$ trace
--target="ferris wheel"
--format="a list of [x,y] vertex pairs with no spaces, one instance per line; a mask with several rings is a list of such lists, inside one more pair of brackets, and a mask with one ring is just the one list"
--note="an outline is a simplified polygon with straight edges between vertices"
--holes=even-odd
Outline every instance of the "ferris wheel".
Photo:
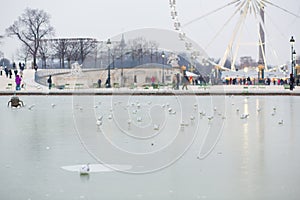
[[[171,18],[172,18],[174,30],[178,32],[178,36],[181,41],[185,43],[186,50],[190,52],[191,59],[197,59],[201,62],[207,62],[222,70],[236,70],[236,61],[242,48],[247,50],[254,47],[256,52],[258,49],[258,65],[264,66],[264,70],[268,71],[268,65],[272,54],[272,60],[277,60],[278,56],[277,50],[273,48],[273,43],[278,41],[274,35],[274,33],[278,34],[284,37],[286,29],[281,29],[277,23],[278,19],[271,21],[272,17],[272,13],[269,12],[269,8],[275,9],[279,17],[284,14],[290,17],[295,25],[300,22],[300,15],[293,12],[277,4],[270,0],[246,0],[216,1],[215,8],[203,11],[200,7],[198,13],[202,13],[201,14],[191,19],[180,21],[188,13],[179,12],[182,2],[174,0],[169,0]],[[205,22],[207,26],[212,25],[207,19],[215,17],[215,15],[219,16],[218,22],[219,20],[218,26],[210,35],[209,39],[204,42],[205,44],[203,48],[205,51],[211,48],[219,49],[224,48],[222,58],[217,61],[208,58],[202,57],[198,50],[194,47],[192,43],[188,42],[187,36],[191,37],[188,33],[193,33],[193,29],[198,29],[206,26],[201,25]],[[265,22],[265,18],[267,18],[269,23],[274,25],[275,29],[269,29]],[[225,67],[225,62],[229,59],[231,64],[230,69]],[[218,45],[221,41],[227,45],[223,47],[219,46]],[[227,15],[224,17],[221,13],[226,9]],[[254,32],[255,36],[249,37],[250,32]],[[209,28],[207,28],[201,32],[205,34]],[[266,53],[266,45],[270,51]],[[300,13],[300,4],[298,13]],[[201,38],[201,35],[195,36]]]

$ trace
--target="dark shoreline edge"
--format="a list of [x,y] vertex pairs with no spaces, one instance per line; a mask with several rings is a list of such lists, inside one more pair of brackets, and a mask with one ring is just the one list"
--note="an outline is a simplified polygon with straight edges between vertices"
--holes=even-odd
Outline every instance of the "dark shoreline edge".
[[73,96],[71,95],[80,96],[111,96],[115,95],[120,96],[129,95],[144,96],[300,96],[300,93],[288,92],[142,92],[138,91],[126,92],[96,92],[98,91],[92,92],[88,92],[90,91],[84,92],[69,91],[67,92],[0,92],[0,96],[10,96],[14,95],[23,96],[48,96],[46,95],[55,96]]

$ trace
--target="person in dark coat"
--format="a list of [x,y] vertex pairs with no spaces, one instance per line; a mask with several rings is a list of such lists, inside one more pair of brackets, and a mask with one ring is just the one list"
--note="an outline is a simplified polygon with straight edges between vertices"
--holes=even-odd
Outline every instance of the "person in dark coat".
[[48,83],[49,89],[51,89],[52,85],[52,79],[51,75],[50,75],[47,81]]
[[185,87],[186,90],[188,90],[187,86],[189,83],[189,79],[187,75],[184,75],[183,80],[183,84],[182,89],[183,91]]
[[8,67],[7,69],[6,65],[4,70],[7,78],[8,78],[9,72]]
[[101,79],[98,79],[98,88],[101,88]]
[[12,76],[12,69],[9,69],[9,77],[11,80]]
[[176,75],[176,90],[179,90],[180,79],[180,75],[178,72]]
[[290,78],[289,83],[291,92],[294,88],[294,83],[295,81],[293,75],[294,74],[290,74]]

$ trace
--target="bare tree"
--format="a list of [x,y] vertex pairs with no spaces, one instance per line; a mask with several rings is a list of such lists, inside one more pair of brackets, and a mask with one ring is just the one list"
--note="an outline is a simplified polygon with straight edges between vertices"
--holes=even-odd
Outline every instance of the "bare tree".
[[46,68],[47,64],[47,60],[53,53],[52,43],[48,40],[41,40],[40,47],[38,52],[38,56],[41,58],[42,62],[42,68]]
[[64,62],[66,55],[68,45],[67,43],[67,39],[52,39],[51,41],[53,45],[54,51],[56,52],[54,56],[59,58],[60,62],[60,68],[64,68],[65,66],[64,67]]
[[157,50],[159,45],[158,44],[156,41],[151,40],[150,42],[149,40],[149,46],[150,54],[150,58],[151,64],[153,61],[153,55],[156,50]]
[[79,58],[79,48],[78,41],[76,40],[68,39],[66,44],[67,44],[66,52],[68,64],[68,67],[71,68],[71,60],[77,61]]
[[50,24],[50,15],[45,12],[42,10],[26,8],[24,13],[9,27],[6,30],[6,34],[11,37],[15,36],[23,43],[28,47],[29,52],[33,58],[33,62],[34,66],[36,66],[36,62],[39,48],[40,48],[41,39],[45,38],[45,37],[54,35],[54,29]]
[[96,39],[88,38],[80,38],[79,41],[79,45],[80,59],[82,64],[86,58],[89,54],[94,53],[97,47],[97,41]]
[[128,45],[131,51],[132,59],[133,61],[137,59],[139,64],[143,64],[144,62],[144,57],[150,57],[151,62],[153,62],[153,56],[155,49],[156,51],[159,45],[157,42],[153,41],[148,41],[144,38],[142,37],[138,37],[134,39],[128,41]]
[[18,59],[23,60],[24,60],[25,64],[27,61],[29,57],[30,59],[30,55],[28,47],[26,45],[22,44],[20,49],[18,49],[17,54]]

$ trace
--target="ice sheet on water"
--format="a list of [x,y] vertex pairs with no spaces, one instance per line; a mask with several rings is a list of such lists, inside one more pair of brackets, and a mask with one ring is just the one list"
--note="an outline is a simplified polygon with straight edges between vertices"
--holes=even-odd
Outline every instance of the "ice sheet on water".
[[[119,170],[128,170],[132,168],[132,166],[131,165],[127,165],[109,164],[89,164],[90,170],[90,172],[109,172]],[[62,166],[61,168],[67,171],[76,172],[80,172],[81,167],[85,165],[86,164],[81,164],[83,165],[78,165]]]

